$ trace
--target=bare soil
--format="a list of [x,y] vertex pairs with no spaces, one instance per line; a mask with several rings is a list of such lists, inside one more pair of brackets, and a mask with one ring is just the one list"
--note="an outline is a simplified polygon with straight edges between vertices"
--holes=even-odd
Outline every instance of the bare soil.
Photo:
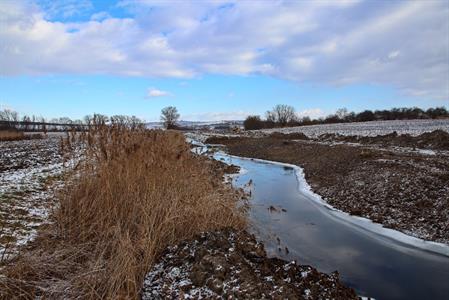
[[[382,139],[388,145],[396,145],[413,146],[412,139],[421,147],[426,144],[428,148],[444,148],[447,141],[445,132],[435,132],[408,139],[404,142],[393,137],[358,138],[358,142],[365,141],[357,145],[341,143],[325,143],[323,137],[313,140],[284,137],[278,135],[258,138],[238,137],[228,138],[224,137],[209,138],[207,143],[225,144],[230,154],[246,157],[258,158],[294,164],[304,168],[306,178],[313,190],[334,207],[355,215],[366,217],[387,227],[399,230],[407,234],[428,240],[449,243],[449,156],[444,150],[431,155],[410,151],[402,151],[396,148],[383,148],[375,145]],[[340,141],[345,139],[339,136]]]
[[24,244],[35,236],[39,226],[49,222],[48,217],[55,205],[55,193],[63,187],[64,173],[73,167],[59,151],[60,139],[54,136],[43,139],[25,139],[14,141],[0,141],[0,262],[15,253],[20,245]]
[[[324,134],[319,136],[318,140],[322,141],[341,142],[345,142],[380,145],[384,147],[389,146],[407,147],[423,149],[442,150],[449,150],[449,133],[442,130],[435,130],[435,131],[426,133],[416,136],[412,136],[408,134],[403,134],[399,135],[395,130],[392,134],[380,135],[374,137],[360,136],[346,136],[335,134]],[[284,135],[286,138],[293,134]],[[283,134],[275,133],[279,136]],[[306,139],[304,138],[296,138],[299,139]]]
[[267,258],[263,245],[257,242],[254,236],[244,231],[240,232],[230,229],[200,234],[190,240],[168,248],[146,276],[142,295],[142,299],[241,299],[359,299],[353,290],[343,286],[339,281],[337,271],[329,275],[318,272],[314,267],[298,265],[294,260],[290,262],[275,258]]

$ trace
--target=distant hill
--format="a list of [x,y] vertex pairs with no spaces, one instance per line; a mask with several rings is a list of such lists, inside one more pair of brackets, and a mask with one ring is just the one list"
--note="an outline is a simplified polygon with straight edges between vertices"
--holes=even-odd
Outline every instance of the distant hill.
[[[228,126],[226,125],[242,126],[243,124],[243,120],[235,120],[213,121],[186,121],[181,120],[177,124],[182,127],[189,127],[199,129],[197,128],[207,127]],[[161,128],[163,127],[163,123],[161,122],[147,122],[146,124],[147,128]]]

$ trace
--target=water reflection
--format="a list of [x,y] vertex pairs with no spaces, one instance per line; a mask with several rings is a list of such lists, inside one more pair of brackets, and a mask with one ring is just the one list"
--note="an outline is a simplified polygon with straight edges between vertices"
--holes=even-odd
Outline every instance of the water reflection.
[[[216,159],[222,158],[244,168],[248,172],[233,178],[233,185],[240,187],[252,180],[251,191],[251,208],[249,214],[255,234],[264,241],[270,254],[287,259],[295,259],[302,264],[309,264],[326,273],[338,270],[343,281],[357,290],[359,294],[374,297],[378,299],[449,299],[449,257],[431,253],[398,243],[335,219],[326,209],[310,200],[308,196],[298,191],[298,182],[293,169],[280,166],[235,158],[230,158],[221,154],[215,154]],[[272,210],[270,206],[283,209]],[[288,253],[284,248],[288,246]]]

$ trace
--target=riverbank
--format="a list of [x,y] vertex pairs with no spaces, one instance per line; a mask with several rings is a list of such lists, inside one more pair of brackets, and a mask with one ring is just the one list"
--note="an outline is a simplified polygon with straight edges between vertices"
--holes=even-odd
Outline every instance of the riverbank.
[[346,143],[341,141],[318,139],[312,140],[303,135],[285,136],[280,134],[256,138],[246,137],[212,137],[206,142],[226,145],[229,153],[233,155],[257,158],[293,164],[304,168],[306,178],[313,190],[332,206],[355,215],[365,217],[383,225],[422,239],[445,243],[449,243],[449,196],[448,182],[449,178],[449,158],[446,152],[425,151],[402,147],[384,147],[375,143]]
[[197,236],[192,239],[168,248],[146,276],[143,289],[142,299],[198,299],[202,298],[213,299],[335,299],[359,299],[353,290],[341,285],[337,271],[329,275],[318,272],[314,267],[298,265],[295,261],[287,261],[275,258],[268,258],[263,245],[256,241],[255,237],[245,231],[237,231],[228,229],[205,233]]

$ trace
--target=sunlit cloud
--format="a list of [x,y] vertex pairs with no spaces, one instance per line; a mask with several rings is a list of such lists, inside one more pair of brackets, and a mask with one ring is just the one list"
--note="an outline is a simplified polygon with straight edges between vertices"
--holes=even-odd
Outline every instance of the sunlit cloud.
[[[203,2],[192,1],[181,2],[176,5],[159,1],[122,1],[116,6],[128,12],[127,18],[113,18],[106,12],[92,12],[88,1],[63,1],[55,4],[51,1],[27,2],[5,1],[0,6],[0,37],[3,45],[0,49],[0,74],[4,76],[55,74],[95,74],[171,78],[189,78],[210,74],[246,75],[261,74],[301,82],[305,81],[331,85],[345,85],[363,83],[375,83],[393,87],[407,95],[436,99],[449,99],[449,66],[448,62],[449,42],[449,3],[445,1],[386,1],[382,2],[364,1],[300,1],[296,2],[234,1],[223,3],[219,1]],[[66,16],[89,13],[89,21],[69,22],[52,21],[47,16],[56,14]]]
[[161,97],[169,96],[170,94],[169,92],[161,90],[154,88],[149,88],[147,92],[147,96],[148,98]]

